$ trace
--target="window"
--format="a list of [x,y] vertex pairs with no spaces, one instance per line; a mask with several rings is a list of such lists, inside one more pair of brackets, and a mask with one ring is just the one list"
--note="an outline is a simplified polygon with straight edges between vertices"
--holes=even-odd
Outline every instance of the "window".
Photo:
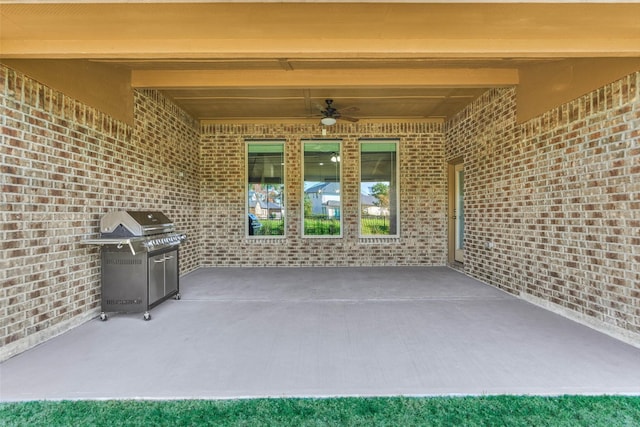
[[285,167],[284,154],[284,142],[273,141],[271,142],[247,142],[247,149],[247,234],[252,237],[260,237],[285,236],[285,192],[284,171]]
[[398,141],[381,140],[377,141],[360,141],[360,236],[386,236],[395,237],[399,236],[398,164]]
[[312,237],[338,237],[342,236],[341,201],[341,141],[303,141],[303,232],[303,236]]

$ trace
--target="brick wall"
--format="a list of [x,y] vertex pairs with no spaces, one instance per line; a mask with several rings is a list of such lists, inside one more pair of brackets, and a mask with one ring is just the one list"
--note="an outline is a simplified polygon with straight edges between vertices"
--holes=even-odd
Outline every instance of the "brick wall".
[[[498,89],[490,91],[445,126],[447,160],[463,156],[465,164],[466,204],[465,270],[468,274],[543,306],[636,344],[640,343],[640,159],[640,73],[635,73],[525,123],[515,124],[515,89]],[[495,249],[485,249],[487,240],[495,243]]]
[[79,244],[80,239],[97,233],[100,216],[110,210],[159,208],[175,218],[179,227],[195,238],[183,250],[182,273],[198,266],[196,222],[199,196],[198,131],[195,124],[164,100],[150,92],[136,94],[136,123],[133,128],[4,66],[0,66],[0,111],[2,134],[0,149],[1,186],[0,213],[0,361],[87,320],[100,310],[100,280],[99,249]]
[[199,155],[200,135],[198,123],[167,99],[155,91],[135,91],[133,143],[134,150],[130,155],[133,162],[135,171],[128,179],[130,186],[134,187],[140,192],[139,197],[131,198],[121,205],[123,210],[127,205],[132,209],[155,209],[164,212],[175,224],[177,230],[187,234],[188,240],[180,246],[180,270],[182,274],[199,267],[201,263],[199,247],[201,234],[200,225],[200,168]]
[[[322,138],[319,125],[204,125],[202,129],[201,163],[202,185],[203,266],[360,266],[383,265],[444,265],[446,252],[446,174],[442,128],[440,124],[425,123],[421,124],[339,124],[330,128],[327,138],[343,140],[342,164],[343,170],[343,237],[334,239],[301,238],[302,192],[301,171],[301,139]],[[401,219],[400,239],[360,239],[358,235],[359,195],[359,138],[390,138],[400,139],[400,190]],[[286,161],[286,207],[288,218],[285,239],[251,240],[245,237],[246,190],[245,175],[245,139],[285,139]]]

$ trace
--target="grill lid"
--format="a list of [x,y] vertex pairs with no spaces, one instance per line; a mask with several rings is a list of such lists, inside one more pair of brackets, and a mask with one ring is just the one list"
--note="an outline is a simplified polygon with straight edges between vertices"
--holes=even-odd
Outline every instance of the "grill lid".
[[117,211],[108,213],[101,218],[100,223],[100,228],[102,237],[117,237],[146,236],[163,233],[174,232],[174,225],[162,212],[154,211]]

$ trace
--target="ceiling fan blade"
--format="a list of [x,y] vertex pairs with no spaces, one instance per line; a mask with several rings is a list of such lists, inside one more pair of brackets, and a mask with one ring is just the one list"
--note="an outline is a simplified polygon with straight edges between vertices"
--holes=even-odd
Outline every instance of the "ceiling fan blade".
[[322,112],[325,110],[326,106],[327,105],[322,105],[314,101],[313,106],[317,111]]
[[359,111],[360,109],[356,106],[348,106],[350,107],[340,108],[339,111],[341,113],[354,113]]
[[340,115],[339,119],[348,121],[353,122],[358,122],[359,120],[359,119],[352,117],[341,115]]

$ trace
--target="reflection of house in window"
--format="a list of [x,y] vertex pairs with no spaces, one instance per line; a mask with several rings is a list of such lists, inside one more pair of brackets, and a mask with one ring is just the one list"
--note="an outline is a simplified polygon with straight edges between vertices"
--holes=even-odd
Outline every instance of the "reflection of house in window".
[[257,191],[253,191],[249,191],[249,212],[261,219],[283,219],[283,212],[282,205],[276,202],[264,200],[266,194],[256,192]]
[[332,200],[328,200],[323,206],[323,214],[327,216],[327,218],[332,218],[339,219],[340,217],[340,201]]
[[305,190],[305,194],[308,195],[312,205],[312,215],[325,215],[329,218],[340,218],[340,183],[331,182],[329,183],[320,183],[312,186]]
[[361,194],[360,199],[361,203],[362,215],[379,216],[389,216],[389,208],[379,206],[380,204],[379,200],[375,197],[367,194]]
[[252,200],[249,202],[250,212],[251,213],[255,214],[257,218],[264,219],[282,219],[282,208],[279,204],[272,202],[268,202],[260,200]]

